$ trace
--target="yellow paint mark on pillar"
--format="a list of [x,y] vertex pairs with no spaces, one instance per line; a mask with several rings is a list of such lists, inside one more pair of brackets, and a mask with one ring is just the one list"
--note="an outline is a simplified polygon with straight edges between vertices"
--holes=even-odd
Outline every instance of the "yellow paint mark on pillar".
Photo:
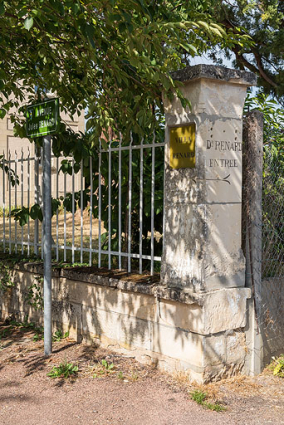
[[170,128],[170,165],[173,169],[186,168],[195,168],[195,136],[196,132],[194,122],[186,126]]

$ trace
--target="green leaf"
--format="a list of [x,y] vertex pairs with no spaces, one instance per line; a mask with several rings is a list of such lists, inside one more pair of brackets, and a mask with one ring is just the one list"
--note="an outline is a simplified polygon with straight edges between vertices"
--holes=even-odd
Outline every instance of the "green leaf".
[[32,27],[34,22],[32,17],[27,17],[24,22],[24,26],[26,30],[27,28],[28,32]]
[[0,15],[4,15],[5,11],[5,8],[4,3],[2,0],[0,3]]
[[41,208],[39,204],[35,204],[31,207],[30,212],[30,216],[33,220],[38,219],[41,221],[43,220],[43,217]]

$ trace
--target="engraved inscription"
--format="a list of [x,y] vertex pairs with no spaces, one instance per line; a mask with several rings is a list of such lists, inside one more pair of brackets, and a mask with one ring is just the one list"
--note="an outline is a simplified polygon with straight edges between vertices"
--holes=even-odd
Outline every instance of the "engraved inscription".
[[[217,140],[209,140],[209,138],[206,142],[206,147],[207,151],[212,152],[220,152],[223,154],[227,152],[230,153],[237,153],[242,151],[242,143],[239,141]],[[207,158],[207,166],[211,168],[217,168],[215,167],[226,168],[238,168],[238,159],[234,158],[222,158]],[[234,156],[237,154],[233,155]]]
[[207,140],[207,149],[211,149],[219,151],[242,151],[242,143],[240,142],[223,141],[217,140]]
[[232,168],[237,167],[238,167],[237,160],[235,159],[209,159],[208,162],[208,166],[211,167]]

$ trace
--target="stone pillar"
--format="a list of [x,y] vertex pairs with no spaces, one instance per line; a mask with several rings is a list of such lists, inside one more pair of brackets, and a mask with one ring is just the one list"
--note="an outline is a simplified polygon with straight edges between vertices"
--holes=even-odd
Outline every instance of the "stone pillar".
[[170,287],[179,287],[193,293],[204,293],[226,288],[242,288],[245,284],[245,261],[241,246],[242,172],[242,115],[247,86],[255,85],[255,76],[248,72],[240,71],[209,65],[197,65],[172,73],[173,78],[182,82],[181,90],[192,106],[183,108],[178,98],[173,100],[165,99],[166,128],[164,229],[164,249],[161,275],[163,283]]
[[[192,303],[183,314],[184,323],[191,327],[194,348],[198,341],[198,355],[194,355],[193,347],[189,344],[186,348],[191,364],[189,368],[192,378],[205,382],[245,371],[247,348],[245,328],[247,321],[247,300],[251,294],[250,288],[245,287],[245,258],[241,247],[242,238],[242,116],[247,87],[255,83],[255,77],[251,73],[207,65],[197,65],[173,73],[173,78],[182,82],[181,89],[184,95],[191,102],[191,107],[184,108],[178,98],[164,100],[166,121],[164,232],[164,249],[162,261],[161,280],[166,291],[182,294],[178,298],[191,297]],[[183,308],[177,304],[175,318],[176,324]]]

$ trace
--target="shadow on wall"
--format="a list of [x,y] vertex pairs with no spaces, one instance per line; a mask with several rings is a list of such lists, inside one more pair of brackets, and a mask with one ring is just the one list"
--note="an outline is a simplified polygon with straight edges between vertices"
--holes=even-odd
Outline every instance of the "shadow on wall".
[[[215,376],[219,377],[233,374],[242,367],[242,355],[235,355],[235,348],[240,351],[245,349],[243,334],[240,329],[219,332],[215,334],[210,333],[203,328],[204,318],[204,310],[201,301],[197,298],[187,298],[186,302],[164,299],[158,296],[159,283],[149,284],[136,283],[122,276],[119,280],[114,275],[110,278],[69,269],[60,272],[66,277],[58,277],[59,271],[54,271],[53,284],[53,312],[54,330],[58,328],[70,332],[70,336],[74,337],[79,341],[101,342],[105,346],[117,350],[125,349],[130,351],[138,360],[152,364],[158,364],[164,369],[173,370],[188,370],[194,380],[209,380]],[[22,319],[27,313],[31,321],[42,321],[42,314],[33,310],[25,301],[25,294],[29,285],[34,284],[34,274],[17,270],[15,274],[16,290],[10,301],[2,299],[2,313],[17,311]],[[170,296],[182,297],[183,291],[174,290]]]

